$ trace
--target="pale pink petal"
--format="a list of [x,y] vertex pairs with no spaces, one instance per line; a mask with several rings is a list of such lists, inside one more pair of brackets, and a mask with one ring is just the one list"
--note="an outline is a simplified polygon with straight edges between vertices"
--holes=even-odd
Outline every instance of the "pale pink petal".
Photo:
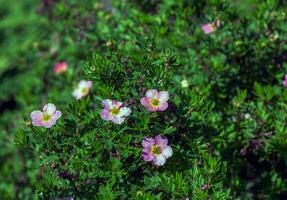
[[52,117],[52,120],[56,120],[55,121],[61,117],[62,115],[61,111],[59,111],[57,110]]
[[32,112],[31,112],[30,116],[32,120],[32,124],[35,126],[42,126],[42,117],[43,113],[41,111],[37,110]]
[[124,122],[124,118],[116,117],[115,117],[110,120],[116,124],[122,124]]
[[121,107],[123,103],[122,102],[118,102],[114,100],[111,102],[113,102],[113,106],[117,108],[120,108]]
[[164,155],[167,159],[171,157],[173,153],[173,152],[172,148],[168,145],[166,147],[162,152],[163,155],[164,153]]
[[131,113],[131,109],[127,107],[122,107],[120,110],[120,111],[117,116],[118,117],[122,117],[127,116]]
[[100,112],[102,113],[100,114],[102,119],[103,119],[108,121],[112,119],[112,115],[111,117],[110,113],[108,109],[104,109]]
[[168,107],[168,103],[166,102],[164,103],[162,103],[158,108],[159,111],[163,111],[167,109]]
[[89,89],[92,87],[92,81],[87,81],[87,83],[86,84]]
[[51,115],[53,115],[56,110],[56,108],[54,104],[50,103],[46,104],[43,108],[43,111],[48,114]]
[[112,109],[112,100],[108,99],[106,99],[102,101],[102,105],[105,107],[103,108],[110,109],[108,110]]
[[140,100],[140,102],[143,106],[147,107],[146,106],[150,105],[150,102],[148,98],[144,97],[143,96]]
[[30,116],[32,120],[37,120],[41,119],[41,118],[43,114],[41,111],[38,110],[34,110],[36,111],[31,112]]
[[149,111],[152,112],[157,111],[157,108],[153,107],[150,103],[150,102],[149,98],[145,97],[144,97],[140,99],[141,104]]
[[154,160],[155,157],[150,153],[141,152],[143,153],[141,154],[144,161],[149,162],[153,160]]
[[160,166],[164,165],[166,161],[166,157],[162,154],[158,154],[160,155],[155,156],[155,159],[153,161],[154,164],[158,166]]
[[168,101],[169,97],[169,95],[167,91],[162,91],[160,92],[159,93],[159,99],[161,103],[164,103]]
[[149,147],[155,144],[155,142],[153,138],[144,138],[142,141],[142,146],[145,148]]
[[77,100],[79,100],[83,97],[82,93],[79,89],[75,89],[72,94]]
[[56,121],[52,119],[47,122],[42,121],[44,122],[42,122],[42,126],[44,126],[46,128],[51,128],[56,122]]
[[157,135],[154,139],[156,144],[160,147],[161,147],[161,150],[164,150],[166,148],[168,141],[168,139],[167,138],[163,136],[163,137],[159,135]]
[[91,83],[90,82],[85,80],[81,80],[79,83],[78,87],[82,89],[85,88],[90,88],[88,87],[92,85],[90,85]]
[[152,90],[148,90],[146,93],[146,97],[151,98],[158,98],[158,91],[154,89],[150,89]]
[[40,119],[34,119],[33,121],[32,119],[32,124],[35,126],[43,126],[42,120]]
[[153,112],[157,111],[159,109],[156,107],[151,106],[153,105],[148,105],[144,107],[148,110],[148,111]]

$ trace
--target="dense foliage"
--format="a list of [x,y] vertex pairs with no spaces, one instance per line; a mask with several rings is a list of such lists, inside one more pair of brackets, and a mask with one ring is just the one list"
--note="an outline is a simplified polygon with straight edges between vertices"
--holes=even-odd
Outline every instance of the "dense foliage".
[[[243,0],[237,1],[215,0],[194,1],[184,0],[147,1],[91,0],[76,1],[50,0],[16,2],[0,5],[0,45],[5,49],[0,57],[0,148],[0,199],[61,199],[65,198],[84,199],[285,199],[287,195],[287,158],[286,105],[287,101],[286,84],[281,83],[287,70],[287,12],[287,2],[279,0]],[[173,153],[162,167],[142,159],[142,141],[159,135],[166,137]],[[169,92],[168,108],[157,112],[150,112],[140,101],[150,89]],[[106,99],[118,101],[131,110],[120,124],[104,120],[102,103]],[[35,126],[38,119],[30,114],[33,110],[41,110],[46,103],[53,103],[61,113],[49,128]],[[80,80],[92,80],[92,88],[80,88],[74,92]],[[54,67],[58,62],[65,70],[58,72]],[[112,110],[116,116],[120,111]],[[45,120],[50,120],[48,115]]]

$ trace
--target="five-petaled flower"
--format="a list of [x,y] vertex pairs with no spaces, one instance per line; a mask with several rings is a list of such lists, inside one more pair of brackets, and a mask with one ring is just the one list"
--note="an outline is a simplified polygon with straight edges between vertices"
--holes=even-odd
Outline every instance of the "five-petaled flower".
[[116,124],[120,124],[124,122],[126,116],[127,116],[131,113],[131,109],[127,107],[123,107],[123,104],[124,103],[115,101],[115,100],[106,99],[102,101],[104,108],[101,112],[101,118],[105,120],[114,122]]
[[61,62],[57,63],[54,67],[54,69],[53,69],[55,74],[61,74],[67,71],[68,67],[67,63],[65,62]]
[[78,100],[79,100],[88,95],[90,90],[92,86],[92,81],[81,80],[78,85],[76,89],[74,90],[72,94],[73,94],[74,97]]
[[155,165],[160,166],[164,165],[166,161],[166,159],[170,158],[172,156],[173,152],[172,148],[168,145],[167,146],[168,140],[168,139],[159,135],[158,135],[154,138],[144,138],[142,142],[143,149],[142,150],[142,154],[141,154],[144,161],[149,162],[151,162],[152,161]]
[[168,103],[169,95],[167,91],[162,91],[158,92],[157,90],[153,89],[147,91],[145,97],[142,97],[140,100],[141,104],[149,111],[152,112],[159,111],[163,111],[167,109],[168,105]]
[[46,128],[51,128],[61,116],[62,114],[60,111],[56,110],[55,104],[49,103],[43,107],[43,112],[36,110],[32,112],[31,112],[30,116],[32,120],[32,124],[35,126],[42,126]]
[[283,84],[286,88],[287,86],[287,74],[286,74],[283,81]]

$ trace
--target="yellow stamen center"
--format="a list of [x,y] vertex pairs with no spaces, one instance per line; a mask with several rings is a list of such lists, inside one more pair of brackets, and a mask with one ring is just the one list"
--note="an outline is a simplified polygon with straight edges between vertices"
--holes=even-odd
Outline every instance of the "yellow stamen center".
[[111,115],[116,116],[120,111],[120,109],[115,107],[110,110]]
[[159,99],[155,98],[154,98],[152,99],[151,100],[151,104],[153,107],[157,107],[161,104],[160,103]]
[[88,94],[89,90],[88,88],[83,88],[82,87],[81,92],[84,96]]
[[42,120],[46,122],[51,121],[49,120],[53,117],[52,116],[46,113],[44,113],[42,117]]
[[159,146],[155,145],[154,144],[151,148],[151,151],[153,155],[157,155],[161,153],[161,148]]

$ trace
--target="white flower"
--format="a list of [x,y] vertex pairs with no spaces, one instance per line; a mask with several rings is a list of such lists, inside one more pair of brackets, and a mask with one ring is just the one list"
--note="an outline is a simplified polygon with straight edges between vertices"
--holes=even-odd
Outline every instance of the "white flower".
[[81,80],[78,85],[77,88],[73,91],[72,95],[78,100],[79,100],[84,97],[88,95],[90,90],[92,86],[92,81]]

